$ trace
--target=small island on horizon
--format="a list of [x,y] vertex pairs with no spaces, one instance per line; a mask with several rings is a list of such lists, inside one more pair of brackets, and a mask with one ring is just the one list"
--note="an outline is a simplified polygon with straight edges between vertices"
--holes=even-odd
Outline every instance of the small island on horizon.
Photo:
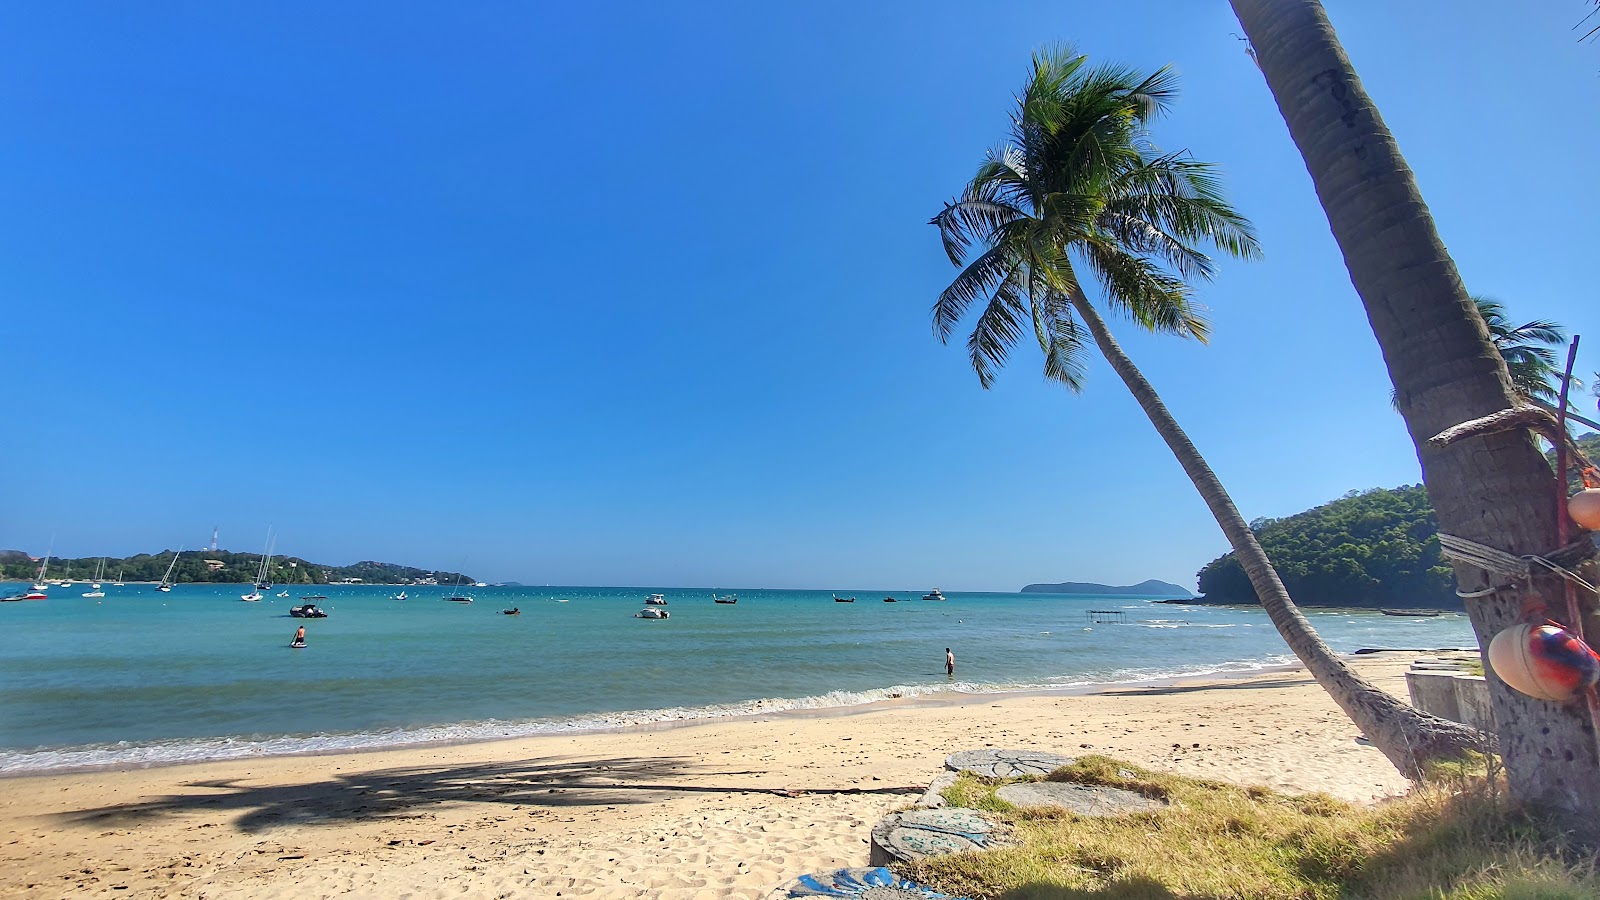
[[1021,588],[1021,593],[1080,594],[1091,595],[1123,595],[1153,598],[1166,598],[1171,597],[1194,598],[1194,592],[1175,584],[1150,579],[1134,585],[1116,586],[1094,583],[1071,582],[1030,584]]

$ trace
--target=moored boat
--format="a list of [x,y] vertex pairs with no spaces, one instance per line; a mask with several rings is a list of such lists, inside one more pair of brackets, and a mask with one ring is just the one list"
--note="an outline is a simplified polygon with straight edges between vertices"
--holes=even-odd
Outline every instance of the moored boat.
[[1442,614],[1440,610],[1416,609],[1381,609],[1380,611],[1383,615],[1399,617],[1437,617]]
[[646,607],[635,614],[633,618],[646,619],[665,619],[670,618],[670,612],[656,607]]
[[945,597],[938,588],[935,588],[921,598],[925,601],[943,601],[947,599]]
[[659,606],[666,606],[667,602],[663,594],[659,593],[650,594],[644,602],[648,605]]
[[303,618],[326,618],[328,614],[315,604],[306,604],[301,606],[293,607],[289,611],[290,617]]
[[843,598],[833,595],[833,601],[837,603],[855,603],[855,597]]
[[738,598],[736,594],[732,594],[721,597],[713,594],[714,603],[721,604],[735,604],[738,602]]

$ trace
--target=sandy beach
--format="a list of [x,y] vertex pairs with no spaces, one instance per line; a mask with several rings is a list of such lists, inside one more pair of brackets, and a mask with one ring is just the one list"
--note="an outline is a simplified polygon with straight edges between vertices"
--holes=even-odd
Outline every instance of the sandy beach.
[[[754,898],[803,871],[866,863],[869,829],[883,813],[912,802],[951,751],[988,746],[1106,754],[1178,773],[1366,801],[1404,791],[1407,784],[1303,672],[1293,670],[1232,679],[1202,679],[1076,695],[988,695],[941,702],[892,702],[862,709],[717,721],[670,728],[410,748],[359,754],[288,757],[0,779],[0,896],[329,897],[565,897]],[[1389,653],[1357,663],[1378,684],[1403,696],[1407,656]]]

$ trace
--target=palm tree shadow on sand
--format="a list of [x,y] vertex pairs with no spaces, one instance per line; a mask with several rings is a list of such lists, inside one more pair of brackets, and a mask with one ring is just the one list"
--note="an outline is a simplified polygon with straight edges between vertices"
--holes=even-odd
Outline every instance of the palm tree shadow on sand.
[[921,793],[919,787],[845,788],[784,788],[676,783],[674,779],[760,775],[758,771],[709,771],[678,758],[623,758],[576,760],[549,758],[521,762],[449,767],[411,767],[354,772],[301,783],[255,786],[233,779],[187,782],[187,791],[144,800],[64,813],[57,818],[65,824],[89,827],[136,825],[163,817],[237,810],[235,829],[253,834],[284,825],[313,825],[410,819],[428,815],[428,808],[448,804],[486,803],[552,808],[654,803],[685,793],[731,794],[754,793],[785,797],[819,794]]

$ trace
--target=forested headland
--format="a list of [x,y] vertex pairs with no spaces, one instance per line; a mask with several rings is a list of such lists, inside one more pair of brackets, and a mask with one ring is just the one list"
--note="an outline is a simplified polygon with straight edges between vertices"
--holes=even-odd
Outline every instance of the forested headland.
[[[1344,497],[1302,513],[1279,519],[1257,519],[1250,524],[1296,603],[1310,607],[1389,607],[1462,608],[1448,561],[1441,558],[1433,509],[1422,484],[1353,492]],[[1258,601],[1245,573],[1231,552],[1207,564],[1198,574],[1199,603],[1255,605]],[[1600,434],[1589,433],[1577,440],[1590,459],[1600,459]],[[1568,479],[1575,490],[1576,472]]]
[[[361,561],[349,566],[333,566],[314,563],[295,557],[272,557],[268,579],[275,584],[326,584],[358,579],[364,583],[399,584],[428,583],[433,580],[443,584],[475,581],[471,576],[459,573],[430,570],[375,561]],[[255,580],[262,558],[259,553],[200,550],[182,552],[173,571],[173,582],[247,583]],[[173,560],[174,550],[153,554],[140,554],[123,558],[105,557],[102,580],[108,582],[119,579],[132,582],[160,580]],[[88,580],[94,576],[102,557],[51,559],[47,575],[51,579]],[[33,580],[38,572],[39,562],[20,551],[0,551],[0,580]]]

